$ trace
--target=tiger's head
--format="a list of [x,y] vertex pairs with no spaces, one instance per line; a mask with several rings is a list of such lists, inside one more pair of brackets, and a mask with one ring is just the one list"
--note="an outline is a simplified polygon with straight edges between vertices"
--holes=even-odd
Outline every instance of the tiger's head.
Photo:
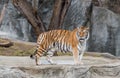
[[85,26],[81,26],[77,28],[77,32],[76,35],[79,41],[81,41],[88,40],[89,36],[89,27]]

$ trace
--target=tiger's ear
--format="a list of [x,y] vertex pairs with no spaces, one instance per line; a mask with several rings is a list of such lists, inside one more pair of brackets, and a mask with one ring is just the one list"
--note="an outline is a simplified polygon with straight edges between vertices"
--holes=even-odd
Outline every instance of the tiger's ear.
[[83,28],[85,26],[78,26],[77,29],[79,30]]
[[77,29],[79,32],[85,28],[87,27],[83,26],[78,26]]
[[81,27],[77,27],[78,31],[80,28]]
[[80,32],[80,27],[77,27],[77,31]]

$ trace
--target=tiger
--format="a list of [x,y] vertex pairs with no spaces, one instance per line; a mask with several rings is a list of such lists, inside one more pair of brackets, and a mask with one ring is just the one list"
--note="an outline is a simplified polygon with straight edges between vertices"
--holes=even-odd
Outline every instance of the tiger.
[[36,65],[38,65],[38,61],[40,57],[42,57],[46,52],[47,56],[46,54],[47,58],[47,61],[51,64],[55,64],[55,63],[51,58],[55,52],[59,51],[64,52],[72,52],[74,61],[74,64],[84,64],[81,62],[85,49],[86,49],[86,45],[87,41],[89,38],[89,27],[87,26],[82,26],[78,27],[72,30],[73,31],[60,29],[58,30],[52,30],[45,32],[41,33],[38,38],[37,41],[37,47],[35,51],[31,56],[30,54],[30,57],[35,59]]

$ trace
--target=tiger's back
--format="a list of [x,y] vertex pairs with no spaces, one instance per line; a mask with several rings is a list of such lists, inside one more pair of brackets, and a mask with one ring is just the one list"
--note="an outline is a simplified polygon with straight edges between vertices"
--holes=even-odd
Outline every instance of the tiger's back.
[[[64,30],[51,30],[51,31],[40,34],[39,39],[38,37],[37,43],[38,47],[42,46],[40,47],[47,49],[54,47],[58,49],[61,49],[63,51],[67,51],[66,50],[69,51],[67,49],[65,50],[65,48],[65,47],[70,46],[68,47],[72,46],[72,42],[73,34],[72,36],[73,32],[72,31]],[[38,50],[40,50],[39,47]],[[75,42],[74,43],[75,45]]]

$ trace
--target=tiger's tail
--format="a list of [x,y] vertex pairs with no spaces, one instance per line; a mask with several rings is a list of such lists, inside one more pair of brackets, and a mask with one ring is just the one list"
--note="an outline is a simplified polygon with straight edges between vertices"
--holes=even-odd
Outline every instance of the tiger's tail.
[[35,55],[37,51],[36,49],[35,52],[32,54],[30,56],[31,59],[35,59]]

